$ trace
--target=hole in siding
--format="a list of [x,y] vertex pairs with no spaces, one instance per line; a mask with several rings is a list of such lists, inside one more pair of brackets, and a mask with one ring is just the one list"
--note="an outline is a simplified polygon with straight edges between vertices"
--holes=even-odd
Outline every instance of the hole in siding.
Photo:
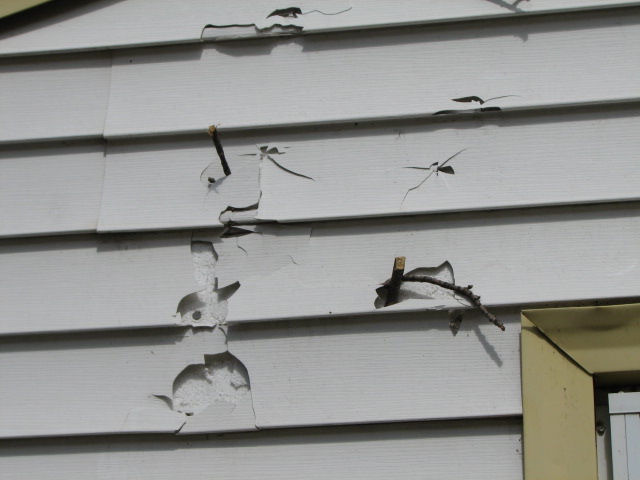
[[175,411],[191,416],[201,412],[214,402],[221,401],[236,405],[242,399],[250,394],[250,386],[249,377],[246,367],[234,356],[228,352],[205,356],[204,364],[193,364],[186,367],[174,380],[172,406]]
[[[427,283],[423,283],[403,282],[400,287],[398,299],[398,303],[411,299],[450,299],[455,296],[451,291],[435,285]],[[453,269],[450,262],[446,261],[436,267],[420,267],[406,273],[406,275],[424,275],[436,278],[451,283],[455,283]],[[384,285],[376,289],[377,296],[373,303],[376,310],[385,306],[387,294],[387,287]]]
[[236,282],[221,288],[214,286],[201,291],[192,293],[184,297],[180,302],[177,309],[183,323],[195,326],[214,326],[223,324],[228,314],[228,300],[240,287],[240,283]]

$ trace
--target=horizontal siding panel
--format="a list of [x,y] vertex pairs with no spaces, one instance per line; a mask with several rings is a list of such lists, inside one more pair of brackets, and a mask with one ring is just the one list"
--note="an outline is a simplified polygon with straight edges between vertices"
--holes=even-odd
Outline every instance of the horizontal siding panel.
[[42,235],[49,234],[92,231],[96,230],[101,201],[104,169],[104,144],[92,144],[32,146],[26,147],[5,147],[0,150],[0,236]]
[[[580,108],[561,111],[514,113],[464,121],[411,121],[282,131],[231,133],[221,136],[232,175],[225,179],[209,135],[111,142],[107,149],[104,194],[100,214],[100,232],[220,226],[219,215],[226,207],[247,207],[260,201],[258,219],[287,222],[550,205],[637,200],[640,180],[640,120],[636,104]],[[459,151],[464,150],[446,165],[453,166],[455,174],[435,174],[417,189],[430,171],[405,168],[414,165],[427,169],[435,162],[441,163]],[[309,180],[283,171],[257,149],[255,145],[270,145],[280,149],[270,157],[292,170],[313,178]],[[207,182],[209,175],[218,181],[213,186]]]
[[[185,333],[182,329],[144,330],[0,338],[0,377],[5,385],[12,385],[1,392],[0,437],[11,437],[150,432],[189,433],[316,425],[521,415],[519,363],[519,312],[511,311],[502,315],[509,329],[504,333],[473,315],[468,315],[456,337],[449,331],[447,313],[396,314],[385,318],[340,319],[268,325],[234,326],[228,331],[229,351],[246,367],[251,391],[239,390],[237,398],[221,396],[215,401],[194,395],[192,391],[176,389],[186,367],[205,363],[205,356],[227,352],[226,337],[218,330],[201,329]],[[186,417],[182,411],[194,404],[206,408]],[[162,395],[174,399],[173,408],[153,395]],[[189,377],[194,389],[203,388],[196,377]]]
[[52,336],[24,338],[6,337],[0,339],[2,345],[0,375],[4,384],[12,387],[4,389],[0,396],[3,407],[0,413],[0,437],[16,437],[132,433],[174,433],[186,423],[194,423],[191,428],[198,427],[197,421],[212,415],[218,421],[214,424],[205,424],[207,431],[247,430],[256,428],[250,399],[239,399],[237,404],[212,402],[208,415],[189,417],[174,410],[154,394],[172,397],[174,379],[189,365],[204,364],[204,355],[212,355],[227,351],[222,333],[204,331],[194,334],[180,330],[119,332],[109,335]]
[[210,479],[213,474],[221,478],[248,479],[327,479],[346,478],[370,480],[396,478],[410,479],[513,480],[522,479],[521,424],[515,420],[487,420],[489,421],[383,425],[303,430],[254,432],[211,437],[187,438],[153,437],[29,440],[2,443],[3,455],[0,459],[0,468],[6,478],[21,479],[65,480],[87,478],[87,471],[96,479],[168,479],[179,475],[193,480]]
[[[8,240],[0,241],[0,260],[10,281],[1,285],[3,333],[176,325],[184,321],[175,315],[182,298],[205,287],[194,278],[216,278],[219,289],[240,281],[240,288],[227,301],[209,299],[215,321],[241,322],[432,309],[459,308],[462,303],[437,287],[417,287],[406,291],[406,300],[386,309],[375,309],[376,290],[389,276],[394,256],[408,256],[408,270],[420,267],[436,267],[448,259],[458,284],[472,283],[487,304],[496,306],[630,297],[638,294],[638,252],[636,239],[640,233],[640,210],[637,203],[467,213],[314,224],[245,226],[252,234],[219,238],[220,231],[197,233],[195,240],[212,241],[215,252],[204,263],[189,254],[190,232]],[[47,301],[34,303],[32,291]],[[189,315],[186,305],[180,312]]]
[[[289,147],[277,160],[286,161],[289,168],[312,177],[312,182],[286,173],[268,163],[261,171],[261,198],[258,218],[280,221],[301,221],[450,211],[471,210],[638,199],[640,175],[640,118],[634,105],[608,108],[594,107],[564,112],[545,112],[510,115],[453,123],[425,124],[405,122],[389,128],[358,128],[327,132],[277,136],[274,141]],[[435,162],[453,168],[453,175],[428,170]]]
[[92,53],[94,54],[21,59],[4,59],[0,61],[0,142],[16,142],[32,140],[50,140],[102,136],[109,93],[111,66],[110,53]]
[[194,269],[190,251],[190,232],[179,233],[102,236],[85,236],[24,238],[0,241],[0,262],[5,281],[0,284],[0,300],[2,304],[2,333],[39,332],[67,330],[87,330],[104,328],[158,326],[176,325],[176,309],[182,297],[199,289],[194,276]]
[[302,39],[251,41],[115,52],[111,98],[104,135],[111,138],[184,132],[201,132],[214,123],[225,129],[239,129],[423,116],[443,110],[469,108],[450,99],[474,95],[484,98],[507,96],[485,105],[510,109],[638,99],[640,91],[635,80],[640,72],[640,57],[632,54],[640,43],[640,8],[497,20],[487,24],[467,23],[443,26],[309,36]]
[[487,305],[500,305],[628,297],[639,294],[637,237],[640,233],[640,209],[637,203],[607,205],[470,213],[321,224],[314,224],[310,233],[286,234],[286,226],[279,232],[270,232],[264,227],[257,227],[258,233],[230,239],[214,244],[219,257],[215,272],[222,286],[239,280],[242,286],[229,301],[228,322],[257,321],[389,311],[409,311],[460,306],[460,302],[436,287],[408,287],[404,301],[386,309],[375,309],[376,290],[390,275],[394,256],[407,256],[407,271],[422,267],[435,268],[447,260],[451,264],[455,281],[463,285],[471,284]]
[[388,315],[383,317],[343,318],[230,327],[229,348],[245,365],[250,373],[254,404],[258,428],[349,423],[521,415],[519,331],[519,311],[501,311],[499,315],[507,325],[503,333],[478,315],[467,315],[455,337],[449,329],[449,319],[446,312]]
[[[129,0],[120,3],[105,0],[60,11],[60,7],[47,9],[24,25],[18,25],[0,37],[0,55],[14,55],[108,48],[119,48],[128,46],[193,42],[200,42],[203,27],[209,23],[221,25],[256,23],[262,27],[271,25],[266,16],[283,5],[273,0],[257,0],[238,2],[195,0],[180,3],[164,0]],[[340,1],[321,1],[302,0],[295,4],[304,12],[319,9],[331,13],[351,9],[338,15],[307,14],[296,19],[277,19],[282,23],[293,23],[304,27],[303,34],[334,30],[348,30],[391,26],[490,18],[527,13],[537,14],[568,11],[578,9],[605,8],[638,5],[638,1],[624,0],[539,0],[535,2],[521,2],[516,9],[506,1],[492,1],[458,0],[454,9],[447,0],[403,0],[385,4],[376,4],[362,0]],[[252,26],[238,29],[223,28],[205,32],[207,39],[226,39],[261,36]],[[264,34],[284,33],[277,30]]]

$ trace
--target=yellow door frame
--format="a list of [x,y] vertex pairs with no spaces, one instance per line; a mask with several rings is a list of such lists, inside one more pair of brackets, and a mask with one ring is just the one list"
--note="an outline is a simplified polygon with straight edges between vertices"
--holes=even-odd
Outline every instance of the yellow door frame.
[[41,4],[46,3],[51,0],[0,0],[0,18],[16,13]]
[[596,432],[595,428],[594,377],[607,374],[634,376],[640,374],[640,304],[595,307],[578,307],[526,310],[522,312],[521,355],[523,411],[524,471],[525,480],[597,480]]

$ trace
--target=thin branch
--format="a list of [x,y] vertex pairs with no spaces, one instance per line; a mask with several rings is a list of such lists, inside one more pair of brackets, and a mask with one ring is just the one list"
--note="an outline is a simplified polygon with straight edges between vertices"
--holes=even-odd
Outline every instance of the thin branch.
[[472,292],[472,285],[464,287],[432,277],[424,275],[405,275],[402,277],[402,281],[411,282],[421,282],[428,283],[453,291],[467,299],[471,303],[482,312],[487,319],[503,331],[505,330],[504,324],[481,303],[480,296],[476,295]]

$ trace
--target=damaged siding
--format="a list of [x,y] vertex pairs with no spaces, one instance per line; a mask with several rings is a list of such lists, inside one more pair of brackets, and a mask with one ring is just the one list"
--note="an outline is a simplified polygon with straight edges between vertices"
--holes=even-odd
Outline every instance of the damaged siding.
[[[0,264],[8,281],[0,283],[0,378],[7,387],[0,395],[0,470],[17,477],[72,478],[88,470],[103,478],[218,475],[241,478],[522,478],[519,311],[532,305],[609,303],[637,297],[640,158],[637,76],[640,64],[632,54],[640,38],[640,2],[596,0],[586,2],[462,0],[456,8],[441,0],[378,5],[355,1],[306,2],[287,8],[270,0],[246,2],[191,1],[151,7],[148,0],[104,1],[68,6],[2,34],[0,48],[3,87],[0,102]],[[429,283],[401,283],[396,304],[386,307],[384,285],[395,257],[406,257],[406,272],[472,288],[507,327],[502,333],[457,292]]]

